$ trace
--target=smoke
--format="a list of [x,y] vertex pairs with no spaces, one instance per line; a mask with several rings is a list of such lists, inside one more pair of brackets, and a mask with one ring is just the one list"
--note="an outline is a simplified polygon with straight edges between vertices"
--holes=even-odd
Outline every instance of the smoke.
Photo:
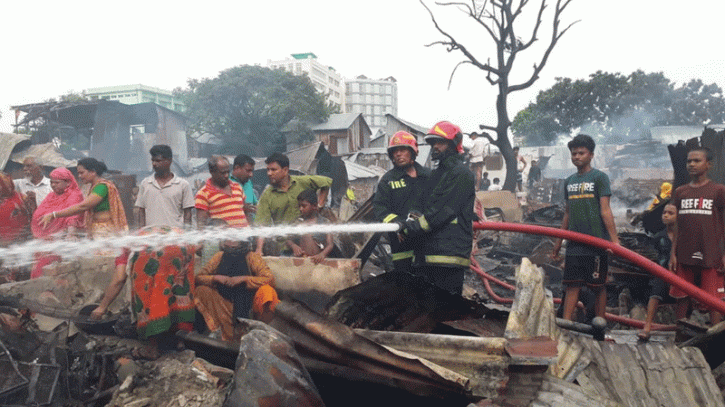
[[662,107],[648,107],[647,110],[640,108],[631,110],[624,114],[609,116],[603,121],[592,121],[580,127],[577,132],[592,135],[597,143],[606,144],[616,144],[618,145],[630,143],[640,140],[647,140],[651,139],[650,128],[661,124],[663,115],[656,112],[661,112],[666,108]]

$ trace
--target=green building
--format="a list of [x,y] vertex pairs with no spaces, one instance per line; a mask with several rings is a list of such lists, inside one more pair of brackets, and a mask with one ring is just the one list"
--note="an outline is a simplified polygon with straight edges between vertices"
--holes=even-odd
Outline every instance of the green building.
[[92,100],[104,99],[109,100],[114,100],[124,104],[135,104],[151,102],[175,111],[182,112],[186,111],[183,102],[179,99],[174,97],[171,91],[138,84],[134,85],[116,86],[92,88],[85,90],[85,95]]

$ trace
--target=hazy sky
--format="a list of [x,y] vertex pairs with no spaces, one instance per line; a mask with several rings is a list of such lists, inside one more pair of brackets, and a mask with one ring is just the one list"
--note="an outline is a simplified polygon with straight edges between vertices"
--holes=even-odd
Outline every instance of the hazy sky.
[[[470,66],[460,68],[448,90],[449,75],[462,55],[447,53],[442,46],[427,48],[425,44],[441,39],[426,11],[417,0],[377,0],[355,1],[326,0],[288,1],[139,1],[109,2],[68,0],[64,1],[5,1],[0,7],[3,16],[4,60],[0,82],[0,131],[10,132],[14,116],[8,106],[29,103],[88,88],[139,83],[169,89],[185,85],[188,78],[214,77],[221,70],[241,64],[265,64],[268,59],[283,59],[292,53],[314,52],[321,62],[332,66],[346,78],[362,74],[374,78],[393,76],[399,81],[399,117],[427,127],[444,118],[458,124],[467,132],[478,129],[478,124],[495,124],[495,89],[487,84],[484,73]],[[510,118],[534,99],[539,90],[552,86],[555,77],[584,78],[598,70],[628,73],[640,68],[647,72],[662,71],[671,79],[681,83],[695,77],[725,87],[725,59],[721,45],[725,0],[693,0],[689,2],[665,0],[574,0],[563,16],[563,24],[581,19],[561,40],[535,86],[510,98]],[[440,8],[429,0],[425,1],[441,18],[441,24],[487,60],[488,37],[479,27],[452,8]],[[517,61],[515,80],[529,76],[534,59]],[[540,34],[541,44],[548,38],[550,27],[545,21]],[[535,13],[538,0],[531,0],[529,15]],[[517,35],[526,40],[529,31],[520,28]]]

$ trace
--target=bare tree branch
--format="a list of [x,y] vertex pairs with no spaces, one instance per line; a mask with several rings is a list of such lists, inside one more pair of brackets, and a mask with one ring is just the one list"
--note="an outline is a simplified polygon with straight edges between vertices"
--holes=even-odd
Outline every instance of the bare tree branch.
[[498,70],[487,64],[483,64],[477,60],[477,58],[464,46],[460,44],[449,34],[440,27],[432,12],[422,0],[419,0],[422,5],[426,8],[437,30],[450,40],[447,41],[437,42],[427,45],[430,46],[436,44],[440,44],[448,46],[448,52],[455,50],[461,51],[469,60],[471,64],[482,70],[494,73],[498,75]]
[[[461,3],[455,2],[437,2],[434,4],[441,6],[462,6],[467,10],[466,14],[472,18],[475,22],[483,27],[489,34],[494,41],[498,41],[498,38],[490,27],[486,24],[482,20],[475,11],[475,4],[474,0],[472,0],[473,9],[467,5]],[[482,13],[485,8],[482,8]],[[485,7],[485,2],[483,6]]]
[[546,1],[542,0],[542,3],[539,9],[535,25],[532,31],[530,39],[525,43],[521,46],[520,50],[524,50],[530,47],[537,39],[537,34],[540,26],[542,22],[542,17],[543,13],[546,8]]
[[[497,141],[493,139],[490,134],[486,132],[483,132],[479,135],[482,136],[489,140],[490,143],[495,145]],[[497,129],[493,127],[484,125],[479,125],[479,128],[483,130],[490,130],[495,132]]]
[[[449,91],[450,89],[454,75],[456,71],[461,65],[466,64],[473,64],[469,61],[461,61],[455,66],[451,73],[450,77],[449,78],[448,87]],[[490,76],[490,71],[489,74]]]
[[[479,125],[480,129],[491,131],[494,136],[484,132],[483,136],[499,148],[504,159],[507,170],[504,188],[513,191],[516,185],[516,162],[508,135],[511,124],[508,111],[508,94],[530,87],[539,77],[541,72],[558,41],[578,20],[562,29],[560,17],[572,0],[539,0],[541,4],[536,6],[536,20],[532,22],[530,34],[522,42],[516,34],[522,29],[518,19],[534,1],[527,0],[470,0],[470,4],[465,0],[441,0],[437,4],[443,6],[455,6],[478,24],[484,28],[494,42],[496,62],[492,64],[490,56],[484,65],[470,53],[470,51],[440,27],[431,10],[420,0],[430,15],[436,28],[446,39],[433,44],[445,45],[449,51],[460,50],[466,58],[453,69],[449,81],[449,88],[455,73],[460,66],[469,63],[486,72],[485,78],[488,83],[499,88],[496,102],[497,126]],[[551,24],[552,34],[538,62],[534,65],[530,77],[522,83],[514,86],[508,82],[519,52],[527,50],[538,40],[539,33],[544,22],[544,14],[550,3],[555,4]]]
[[575,21],[559,32],[560,18],[562,11],[568,6],[572,0],[565,0],[563,5],[561,0],[557,0],[554,16],[552,35],[550,42],[539,63],[534,65],[532,74],[528,80],[519,84],[510,86],[508,89],[508,93],[519,91],[530,87],[539,78],[539,74],[547,62],[550,55],[558,41],[571,27],[580,21],[580,20]]
[[497,130],[497,128],[492,126],[486,125],[479,125],[479,129],[484,130],[498,131]]

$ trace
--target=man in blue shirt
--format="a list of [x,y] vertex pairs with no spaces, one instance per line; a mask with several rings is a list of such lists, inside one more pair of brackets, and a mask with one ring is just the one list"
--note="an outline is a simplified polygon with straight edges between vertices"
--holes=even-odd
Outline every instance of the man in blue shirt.
[[239,184],[242,188],[246,197],[244,211],[250,221],[253,220],[257,205],[258,199],[254,191],[251,179],[254,171],[255,161],[247,155],[243,154],[239,154],[234,159],[232,171],[230,175],[230,180]]

